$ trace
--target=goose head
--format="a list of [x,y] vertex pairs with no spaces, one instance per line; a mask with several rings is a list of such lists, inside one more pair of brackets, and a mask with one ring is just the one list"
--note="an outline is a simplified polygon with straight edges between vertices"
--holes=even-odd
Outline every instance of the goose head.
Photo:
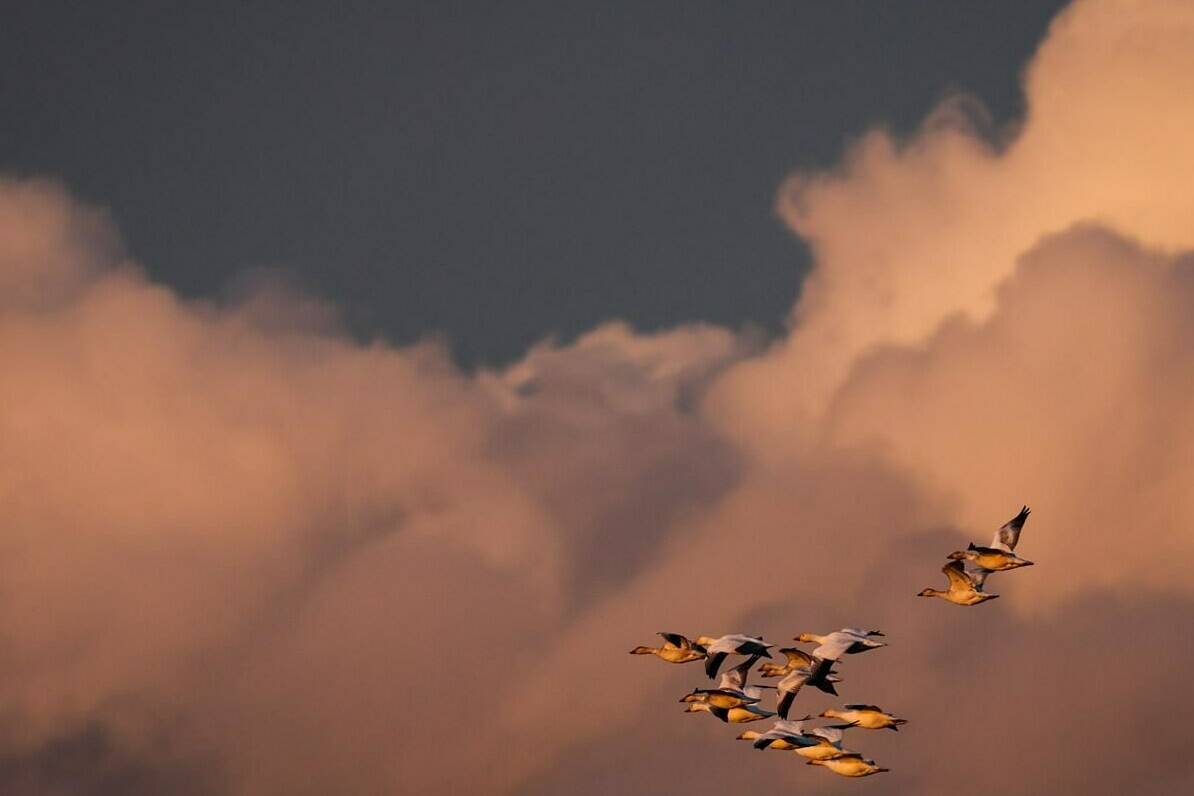
[[931,597],[939,595],[943,593],[938,590],[931,588],[926,588],[917,594],[917,596],[922,597]]
[[955,551],[946,556],[950,560],[962,560],[967,558],[967,553],[964,551]]
[[815,634],[804,632],[793,638],[793,640],[800,642],[819,642],[819,638]]
[[635,648],[629,651],[629,654],[636,655],[650,654],[654,654],[655,650],[652,648],[645,646],[636,646]]

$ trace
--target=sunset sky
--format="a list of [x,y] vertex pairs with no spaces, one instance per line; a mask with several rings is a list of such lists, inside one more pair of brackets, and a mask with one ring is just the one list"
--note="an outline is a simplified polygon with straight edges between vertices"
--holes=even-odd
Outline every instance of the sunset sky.
[[[1194,694],[1186,679],[1194,659],[1194,103],[1194,4],[1183,0],[969,3],[599,4],[379,3],[125,4],[120,11],[55,2],[23,5],[0,28],[0,794],[120,795],[753,793],[807,788],[817,793],[1165,796],[1194,790]],[[663,629],[691,636],[762,632],[772,642],[848,625],[883,628],[890,647],[842,662],[842,700],[802,692],[798,716],[851,702],[877,703],[910,720],[903,730],[849,739],[892,772],[855,783],[733,740],[738,731],[676,702],[705,679],[700,668],[625,654]],[[942,584],[945,554],[989,535],[1025,503],[1034,509],[1017,550],[1037,566],[989,580],[999,600],[969,609],[913,596]]]

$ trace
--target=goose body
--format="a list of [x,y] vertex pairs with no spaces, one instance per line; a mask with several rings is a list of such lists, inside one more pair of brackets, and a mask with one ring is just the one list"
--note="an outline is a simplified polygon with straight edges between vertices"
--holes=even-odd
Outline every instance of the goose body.
[[1005,571],[1026,566],[1032,566],[1033,562],[1020,557],[1013,552],[995,548],[977,546],[972,543],[963,551],[955,551],[947,557],[952,560],[964,560],[972,562],[976,567],[992,572]]
[[846,654],[857,654],[881,647],[886,646],[885,642],[879,641],[874,637],[884,635],[878,631],[866,631],[856,628],[845,628],[825,635],[810,633],[802,633],[794,638],[795,641],[806,643],[817,643],[818,647],[812,653],[814,657],[824,660],[836,660]]
[[772,718],[777,714],[752,704],[731,708],[719,708],[704,702],[689,703],[684,711],[688,713],[707,712],[715,716],[720,720],[727,723],[747,723]]
[[978,569],[966,570],[961,560],[952,560],[941,569],[948,579],[948,589],[943,591],[931,588],[924,589],[917,595],[923,597],[939,597],[954,604],[965,606],[972,606],[999,597],[997,595],[985,593],[982,589],[987,574],[986,570]]
[[706,651],[706,672],[710,679],[716,677],[719,669],[727,656],[733,654],[771,658],[770,650],[774,645],[765,643],[761,637],[755,637],[739,634],[734,634],[715,638],[702,636],[697,639],[696,644]]
[[761,700],[756,697],[752,697],[737,689],[693,689],[695,690],[678,700],[682,703],[691,703],[706,704],[716,708],[729,709],[757,703]]
[[694,644],[686,637],[680,634],[663,632],[657,633],[665,640],[661,647],[638,646],[630,650],[630,654],[640,655],[651,654],[671,663],[685,663],[706,657],[704,648]]
[[836,718],[847,722],[847,726],[853,726],[868,729],[890,729],[898,732],[898,727],[908,721],[885,712],[879,706],[860,704],[845,705],[845,710],[827,710],[818,715],[824,718]]
[[890,770],[878,766],[875,761],[867,759],[856,753],[846,753],[830,759],[810,759],[807,764],[823,766],[837,775],[848,777],[863,777]]
[[807,737],[814,741],[814,745],[800,747],[795,750],[796,754],[811,761],[820,761],[832,759],[852,753],[842,749],[842,740],[843,734],[841,729],[824,727],[826,728],[815,728],[808,733]]

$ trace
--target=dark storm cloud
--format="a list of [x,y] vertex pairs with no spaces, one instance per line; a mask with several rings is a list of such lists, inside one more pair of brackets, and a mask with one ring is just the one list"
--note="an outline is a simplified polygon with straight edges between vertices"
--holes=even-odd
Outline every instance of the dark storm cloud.
[[113,7],[49,1],[14,4],[0,29],[0,103],[8,110],[0,142],[0,170],[58,176],[83,196],[112,208],[136,257],[162,282],[187,295],[215,295],[244,267],[286,267],[339,306],[353,330],[409,343],[431,331],[446,333],[457,353],[469,362],[508,362],[549,332],[572,337],[615,316],[653,330],[696,319],[733,326],[752,321],[778,331],[809,260],[770,212],[774,187],[788,170],[833,162],[844,139],[881,119],[907,131],[944,92],[965,88],[985,98],[1000,121],[1019,114],[1021,100],[1015,75],[1060,1],[989,5],[920,0],[889,9],[867,2],[775,2],[744,7],[712,2],[356,3],[285,2],[170,4],[135,0]]

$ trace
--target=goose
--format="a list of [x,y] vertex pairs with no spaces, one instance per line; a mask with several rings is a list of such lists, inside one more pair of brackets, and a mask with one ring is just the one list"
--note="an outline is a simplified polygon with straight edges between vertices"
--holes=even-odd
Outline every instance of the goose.
[[998,597],[999,595],[984,593],[982,588],[988,573],[982,569],[966,570],[961,560],[952,560],[940,570],[947,576],[949,588],[944,591],[927,587],[917,594],[922,597],[940,597],[954,604],[965,606],[972,606]]
[[684,663],[705,658],[706,654],[703,647],[695,645],[682,635],[673,633],[661,632],[657,634],[664,638],[664,644],[660,647],[638,646],[631,650],[629,654],[637,655],[652,654],[670,663]]
[[836,728],[841,729],[854,726],[866,729],[890,729],[897,732],[899,725],[907,723],[907,719],[901,719],[885,712],[879,706],[862,704],[846,704],[844,710],[826,710],[818,715],[823,718],[836,718],[849,722],[845,725],[830,725]]
[[858,654],[873,649],[886,646],[885,642],[875,640],[874,636],[884,635],[878,631],[865,631],[855,628],[845,628],[825,635],[810,633],[802,633],[794,638],[795,641],[805,643],[816,642],[819,646],[812,651],[814,657],[826,660],[836,660],[845,654]]
[[837,695],[833,683],[841,681],[831,672],[834,661],[814,659],[815,663],[812,668],[796,668],[777,683],[777,704],[776,711],[782,719],[786,719],[791,706],[797,694],[805,684],[810,684],[825,692]]
[[812,717],[807,715],[801,719],[794,721],[783,720],[775,722],[770,730],[764,733],[752,733],[754,742],[753,746],[757,749],[791,750],[811,746],[819,745],[820,740],[809,736],[804,733],[803,722]]
[[722,721],[728,723],[745,723],[773,718],[776,714],[751,704],[732,708],[719,708],[704,702],[693,702],[686,706],[685,713],[709,712]]
[[771,658],[770,650],[774,645],[765,643],[761,637],[754,637],[738,634],[721,636],[715,639],[707,636],[701,636],[696,640],[696,644],[706,650],[707,655],[705,667],[709,679],[716,677],[721,665],[729,654],[766,657]]
[[878,773],[890,771],[890,769],[880,767],[872,760],[864,758],[859,753],[845,753],[836,757],[827,759],[809,759],[806,764],[823,766],[837,775],[848,777],[863,777]]
[[765,678],[785,676],[797,668],[810,668],[814,666],[814,661],[811,655],[796,647],[780,648],[778,652],[784,655],[787,660],[784,664],[765,662],[759,668],[760,675]]
[[842,748],[843,731],[839,728],[822,727],[811,729],[806,736],[817,743],[815,745],[800,747],[795,750],[796,754],[809,760],[826,760],[853,753]]
[[1026,566],[1031,566],[1035,563],[1020,557],[1013,552],[1008,552],[997,548],[981,547],[970,543],[965,551],[954,551],[947,557],[951,560],[966,560],[972,562],[979,568],[992,572],[1005,571]]
[[756,697],[752,697],[737,689],[722,689],[695,689],[680,699],[680,703],[700,703],[707,704],[713,707],[728,709],[757,703],[761,700]]
[[1018,514],[998,529],[989,547],[978,546],[970,543],[965,551],[956,551],[948,556],[952,560],[967,560],[988,571],[1004,571],[1025,566],[1032,566],[1033,562],[1019,556],[1013,552],[1030,511],[1025,505]]

